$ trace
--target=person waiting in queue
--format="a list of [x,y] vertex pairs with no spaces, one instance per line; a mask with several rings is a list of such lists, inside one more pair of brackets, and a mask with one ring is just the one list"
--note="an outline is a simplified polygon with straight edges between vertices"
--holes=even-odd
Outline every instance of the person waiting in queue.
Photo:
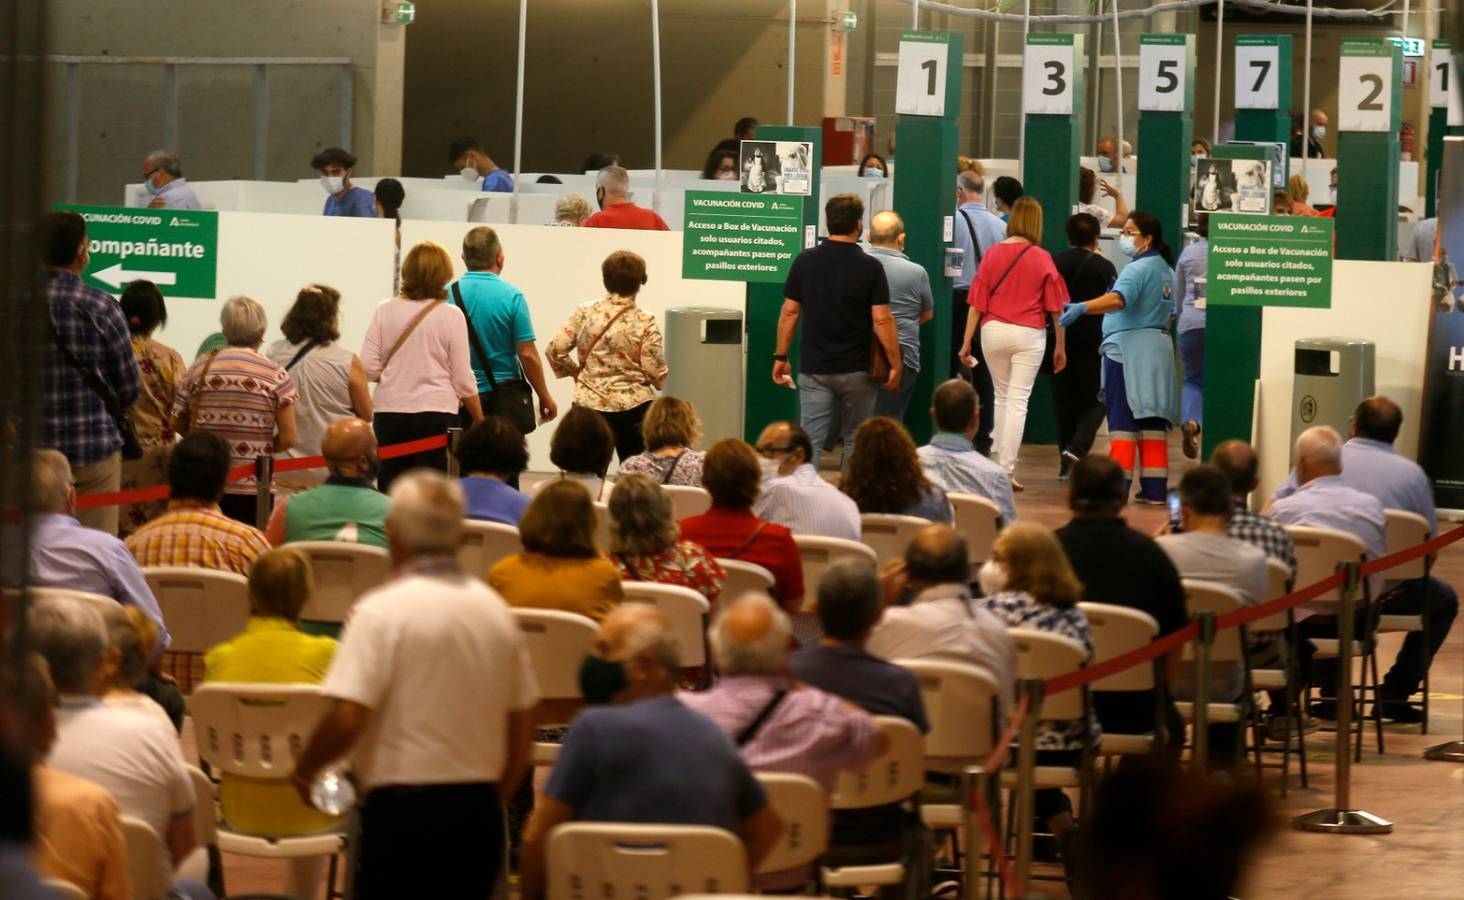
[[328,194],[322,214],[326,216],[377,218],[376,199],[371,191],[352,185],[351,176],[358,159],[344,148],[331,147],[316,153],[311,162],[311,167],[321,174],[320,183]]
[[1135,210],[1125,221],[1120,239],[1121,250],[1134,260],[1121,271],[1112,289],[1096,299],[1070,304],[1060,320],[1064,328],[1085,315],[1105,314],[1102,343],[1103,380],[1110,441],[1110,454],[1128,474],[1130,484],[1137,468],[1141,487],[1136,503],[1159,506],[1166,502],[1168,462],[1167,431],[1173,419],[1172,400],[1176,389],[1172,342],[1167,328],[1172,309],[1173,252],[1165,242],[1161,221],[1151,213]]
[[1207,268],[1209,214],[1199,214],[1196,229],[1199,239],[1184,249],[1177,260],[1174,276],[1174,311],[1178,318],[1178,337],[1180,357],[1183,368],[1181,423],[1183,439],[1182,449],[1187,458],[1196,459],[1199,453],[1203,416],[1206,314],[1205,303],[1205,283]]

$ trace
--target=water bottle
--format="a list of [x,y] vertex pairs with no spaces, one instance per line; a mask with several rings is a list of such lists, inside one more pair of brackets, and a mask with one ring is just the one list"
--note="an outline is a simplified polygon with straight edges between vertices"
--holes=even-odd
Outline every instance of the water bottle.
[[329,767],[319,772],[311,784],[310,793],[312,806],[327,815],[340,817],[350,811],[356,802],[356,790],[352,782],[339,767]]

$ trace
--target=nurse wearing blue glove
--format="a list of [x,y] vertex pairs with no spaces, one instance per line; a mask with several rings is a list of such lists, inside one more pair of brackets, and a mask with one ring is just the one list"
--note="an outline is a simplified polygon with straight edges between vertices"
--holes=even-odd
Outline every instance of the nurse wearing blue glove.
[[1059,323],[1065,327],[1084,315],[1103,315],[1102,374],[1110,440],[1110,454],[1132,479],[1137,467],[1141,489],[1135,502],[1160,506],[1166,502],[1168,463],[1167,430],[1174,421],[1173,399],[1177,388],[1172,343],[1167,327],[1172,309],[1173,258],[1158,218],[1144,211],[1133,211],[1123,225],[1119,248],[1134,260],[1121,271],[1111,291],[1089,301],[1067,305]]

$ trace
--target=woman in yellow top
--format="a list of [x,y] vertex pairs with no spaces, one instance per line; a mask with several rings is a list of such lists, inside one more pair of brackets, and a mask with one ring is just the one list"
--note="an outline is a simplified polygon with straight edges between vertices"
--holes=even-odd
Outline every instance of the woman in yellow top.
[[[299,630],[299,616],[315,586],[308,556],[296,549],[285,547],[268,551],[256,559],[249,573],[250,618],[243,634],[212,649],[205,655],[205,681],[237,683],[321,683],[338,646],[335,639],[309,635]],[[331,828],[338,820],[304,804],[288,780],[261,780],[223,774],[219,791],[222,816],[231,827],[241,832],[273,837],[296,836]],[[292,859],[286,893],[296,897],[315,897],[324,858]]]
[[498,561],[488,573],[488,583],[511,606],[559,610],[584,615],[599,623],[624,599],[617,567],[600,555],[595,545],[595,510],[588,491],[578,482],[565,480],[548,483],[536,494],[518,522],[523,551]]

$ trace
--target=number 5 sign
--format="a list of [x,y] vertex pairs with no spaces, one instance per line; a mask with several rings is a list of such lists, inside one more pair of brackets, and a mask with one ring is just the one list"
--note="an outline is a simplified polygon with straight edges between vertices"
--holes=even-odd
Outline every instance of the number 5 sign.
[[1398,89],[1401,58],[1397,47],[1385,41],[1366,39],[1343,40],[1339,70],[1339,131],[1395,133],[1401,125],[1400,99]]
[[902,33],[899,45],[895,110],[896,114],[941,117],[954,117],[959,111],[959,96],[961,73],[961,45],[958,35],[946,32],[929,32],[907,31]]
[[1074,34],[1033,34],[1028,35],[1023,67],[1023,112],[1027,114],[1058,115],[1071,115],[1074,111],[1074,98],[1081,85],[1082,72],[1077,66],[1079,54]]
[[1194,36],[1171,34],[1145,34],[1141,36],[1138,109],[1142,111],[1185,112],[1192,106],[1194,61]]

